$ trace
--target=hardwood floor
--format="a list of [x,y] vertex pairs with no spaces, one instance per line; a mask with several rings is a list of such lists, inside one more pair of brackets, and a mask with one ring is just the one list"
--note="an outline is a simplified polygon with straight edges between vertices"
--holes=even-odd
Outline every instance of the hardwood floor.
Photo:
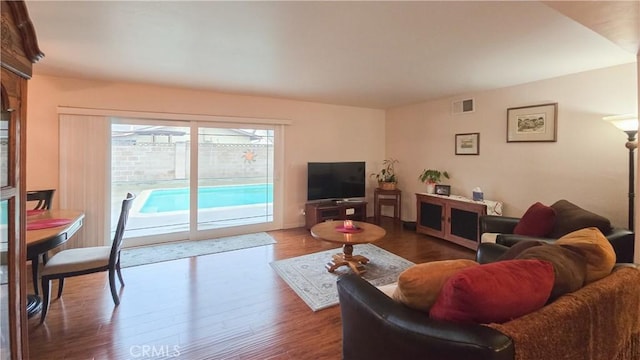
[[[121,305],[114,307],[109,290],[106,272],[66,279],[63,297],[52,301],[45,324],[39,325],[39,314],[29,320],[30,359],[169,359],[341,359],[341,324],[339,306],[313,312],[269,266],[272,261],[335,248],[336,244],[315,240],[304,227],[270,232],[278,244],[122,269],[126,286],[121,288]],[[474,259],[474,252],[450,243],[403,229],[387,218],[382,220],[388,234],[376,245],[416,263],[457,258]],[[52,285],[52,296],[57,293],[57,283]]]

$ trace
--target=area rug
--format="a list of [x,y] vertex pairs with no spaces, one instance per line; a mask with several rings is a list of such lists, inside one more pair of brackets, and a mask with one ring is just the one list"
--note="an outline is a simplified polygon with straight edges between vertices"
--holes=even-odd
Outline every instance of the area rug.
[[[342,252],[342,248],[338,248],[293,258],[276,261],[269,264],[281,277],[314,312],[335,305],[339,302],[336,284],[337,276],[352,271],[349,267],[343,266],[330,273],[325,269],[325,264],[331,260],[333,254]],[[385,285],[396,282],[400,273],[414,264],[407,260],[371,244],[354,245],[354,254],[365,256],[371,261],[365,265],[366,271],[362,277],[375,286]]]
[[266,232],[255,233],[207,240],[187,241],[124,249],[121,252],[121,267],[129,267],[172,260],[189,257],[223,252],[273,244],[277,242]]

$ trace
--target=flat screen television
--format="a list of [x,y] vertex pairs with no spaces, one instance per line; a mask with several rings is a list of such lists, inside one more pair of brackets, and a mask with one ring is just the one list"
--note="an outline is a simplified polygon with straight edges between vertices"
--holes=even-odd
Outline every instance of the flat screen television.
[[308,201],[319,200],[340,200],[365,197],[365,162],[309,162],[307,167],[308,171]]

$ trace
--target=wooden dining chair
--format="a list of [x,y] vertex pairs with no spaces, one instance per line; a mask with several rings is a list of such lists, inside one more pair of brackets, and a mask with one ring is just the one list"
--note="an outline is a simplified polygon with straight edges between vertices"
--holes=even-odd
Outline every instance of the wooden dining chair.
[[[37,202],[31,210],[50,210],[55,189],[49,189],[45,190],[41,190],[27,191],[27,202]],[[44,265],[48,260],[48,253],[32,253],[27,252],[27,260],[31,261],[32,273],[32,281],[35,293],[37,296],[39,292],[38,283],[38,269],[41,257]]]
[[46,190],[27,191],[27,202],[33,202],[37,201],[37,203],[33,209],[34,210],[50,210],[55,189],[49,189]]
[[122,202],[121,210],[113,241],[111,246],[86,247],[63,250],[51,257],[42,270],[41,281],[43,300],[40,323],[44,322],[50,302],[50,288],[51,280],[58,279],[59,283],[57,298],[61,297],[65,278],[99,272],[108,271],[109,282],[112,297],[116,307],[120,303],[114,278],[117,273],[121,286],[124,286],[120,264],[120,254],[124,232],[130,209],[135,198],[134,194],[128,193],[126,198]]

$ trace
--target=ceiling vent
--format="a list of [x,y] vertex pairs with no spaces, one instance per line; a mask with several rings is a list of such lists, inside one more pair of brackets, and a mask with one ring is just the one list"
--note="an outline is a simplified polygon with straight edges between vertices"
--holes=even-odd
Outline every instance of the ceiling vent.
[[455,114],[470,113],[475,111],[475,106],[473,97],[469,99],[465,99],[457,100],[452,102],[452,110],[453,114]]

